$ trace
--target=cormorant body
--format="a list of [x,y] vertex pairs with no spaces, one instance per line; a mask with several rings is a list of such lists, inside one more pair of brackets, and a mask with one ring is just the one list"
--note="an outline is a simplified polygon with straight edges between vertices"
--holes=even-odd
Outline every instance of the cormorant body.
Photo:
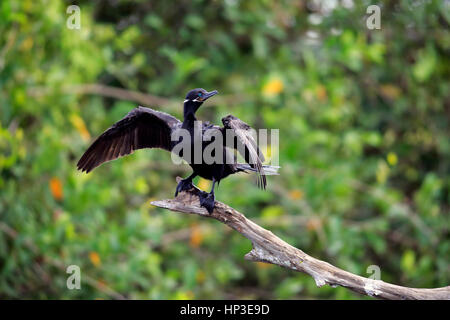
[[[131,153],[138,149],[147,148],[159,148],[173,152],[179,143],[184,142],[182,136],[178,139],[172,139],[173,134],[182,132],[189,133],[190,139],[184,143],[186,147],[179,155],[193,168],[193,173],[178,184],[175,194],[193,187],[192,180],[197,176],[213,181],[211,192],[200,195],[200,204],[207,209],[210,214],[213,210],[215,201],[214,192],[215,183],[234,173],[252,171],[258,174],[258,186],[265,189],[266,185],[265,171],[275,174],[278,167],[262,165],[264,157],[249,132],[250,126],[235,117],[230,115],[222,119],[224,127],[216,126],[203,121],[200,127],[194,114],[204,101],[218,93],[216,90],[209,92],[200,88],[189,91],[184,102],[184,118],[183,122],[168,114],[140,106],[132,110],[121,120],[117,122],[96,139],[83,155],[77,164],[77,168],[87,173],[103,163]],[[215,140],[209,136],[221,134],[222,140],[220,161],[206,162],[203,158],[203,152]],[[242,155],[247,163],[243,164],[238,164],[232,148],[236,148]],[[226,130],[233,130],[234,135],[232,139],[227,138]],[[201,147],[196,149],[196,142],[201,141]],[[238,143],[243,147],[237,148]]]

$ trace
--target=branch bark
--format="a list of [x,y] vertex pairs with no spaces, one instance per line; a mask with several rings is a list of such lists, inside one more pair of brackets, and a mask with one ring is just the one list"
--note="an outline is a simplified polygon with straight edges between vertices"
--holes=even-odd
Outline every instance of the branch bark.
[[252,242],[253,248],[245,257],[246,260],[264,262],[274,264],[293,270],[305,273],[313,277],[318,288],[327,284],[333,287],[341,286],[361,294],[382,299],[423,299],[450,300],[450,286],[439,288],[430,289],[408,288],[356,275],[310,256],[301,250],[290,245],[279,238],[269,231],[261,227],[248,219],[241,213],[225,204],[217,201],[213,212],[209,214],[199,203],[198,194],[202,192],[197,187],[186,192],[181,192],[176,198],[150,202],[155,206],[182,213],[195,214],[220,221],[241,234]]

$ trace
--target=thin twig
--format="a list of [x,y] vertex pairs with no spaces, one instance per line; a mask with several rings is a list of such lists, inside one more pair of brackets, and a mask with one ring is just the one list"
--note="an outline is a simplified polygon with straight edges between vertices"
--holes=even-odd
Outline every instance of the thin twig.
[[[88,94],[96,95],[135,102],[147,107],[157,107],[174,108],[182,105],[183,99],[171,99],[137,91],[94,83],[89,84],[69,85],[63,86],[58,89],[47,87],[33,87],[28,89],[27,94],[33,97],[39,97],[47,95],[55,91],[59,91],[65,93],[71,94],[90,95]],[[241,103],[247,99],[244,95],[237,94],[231,95],[222,95],[215,98],[213,104],[206,104],[206,106],[213,106],[219,104],[225,104],[229,107]]]

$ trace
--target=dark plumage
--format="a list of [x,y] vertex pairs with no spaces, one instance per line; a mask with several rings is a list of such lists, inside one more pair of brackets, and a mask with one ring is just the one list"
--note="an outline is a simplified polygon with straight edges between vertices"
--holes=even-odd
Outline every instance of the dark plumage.
[[[184,118],[183,122],[168,114],[140,106],[132,110],[121,120],[116,123],[96,139],[83,155],[77,164],[78,169],[87,173],[103,163],[131,153],[138,149],[147,148],[160,148],[172,152],[174,148],[182,139],[173,142],[171,137],[178,129],[186,129],[193,138],[196,118],[195,113],[204,101],[216,94],[217,91],[208,92],[203,89],[194,89],[187,94],[184,103]],[[221,162],[208,164],[201,157],[201,163],[194,163],[194,139],[190,139],[191,150],[191,156],[180,154],[189,163],[193,170],[193,174],[179,183],[175,193],[192,188],[192,179],[197,176],[212,180],[213,184],[211,192],[200,197],[200,203],[211,213],[214,207],[214,191],[215,183],[233,173],[245,171],[255,171],[258,175],[258,186],[264,189],[266,185],[265,169],[274,173],[278,167],[263,166],[264,157],[250,133],[250,126],[233,116],[230,115],[222,119],[223,128],[206,123],[202,123],[202,152],[213,140],[205,141],[205,135],[209,132],[219,131],[223,138],[223,158]],[[243,148],[237,148],[248,164],[238,164],[232,151],[228,147],[236,148],[240,143]],[[236,134],[232,141],[227,141],[225,132],[228,128]]]

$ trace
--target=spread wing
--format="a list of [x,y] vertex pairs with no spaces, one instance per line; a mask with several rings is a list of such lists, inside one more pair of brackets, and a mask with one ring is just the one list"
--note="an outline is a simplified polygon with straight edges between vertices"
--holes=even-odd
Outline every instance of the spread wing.
[[78,169],[87,173],[103,163],[134,152],[135,150],[145,148],[159,148],[171,151],[171,134],[181,123],[178,119],[168,114],[139,106],[128,113],[124,118],[117,122],[96,139],[79,160],[77,164]]
[[[257,183],[260,188],[265,189],[266,185],[266,178],[262,164],[265,160],[263,155],[252,135],[251,136],[250,126],[236,117],[229,115],[221,119],[224,125],[224,129],[231,129],[237,138],[239,143],[236,145],[233,137],[232,145],[244,158],[247,163],[253,168],[255,169],[258,174],[258,178]],[[231,141],[227,141],[226,145],[229,146]],[[228,136],[225,132],[225,137],[229,137]]]

